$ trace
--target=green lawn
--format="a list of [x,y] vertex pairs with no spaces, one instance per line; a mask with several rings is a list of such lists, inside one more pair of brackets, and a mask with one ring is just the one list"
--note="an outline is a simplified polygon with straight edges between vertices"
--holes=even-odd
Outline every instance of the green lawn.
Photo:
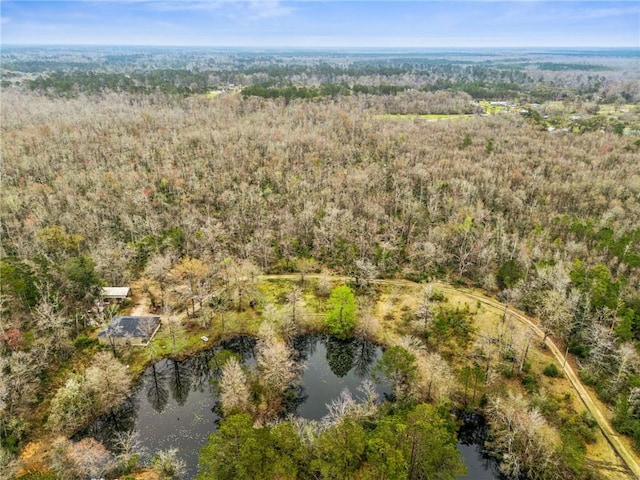
[[424,120],[431,121],[454,120],[459,120],[468,119],[474,116],[471,114],[383,114],[379,115],[375,115],[374,118],[378,119],[389,120]]

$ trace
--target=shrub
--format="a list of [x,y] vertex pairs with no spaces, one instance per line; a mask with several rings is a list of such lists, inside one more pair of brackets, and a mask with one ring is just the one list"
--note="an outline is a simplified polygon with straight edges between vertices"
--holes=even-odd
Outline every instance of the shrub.
[[513,377],[514,375],[513,369],[511,365],[503,364],[501,364],[499,368],[499,372],[504,378],[509,379]]
[[562,373],[554,363],[550,364],[544,368],[543,372],[545,376],[553,378],[557,378],[563,375],[562,374]]
[[524,277],[524,272],[517,263],[513,260],[509,260],[501,265],[496,274],[498,284],[502,289],[509,288],[513,287],[518,281]]
[[536,391],[538,387],[538,383],[537,380],[534,375],[530,374],[527,374],[522,377],[521,381],[524,387],[527,391],[528,393],[532,393]]
[[594,418],[590,415],[588,411],[584,410],[581,414],[574,415],[567,421],[566,428],[585,443],[592,444],[596,442],[595,430],[597,423]]
[[98,344],[98,343],[97,339],[93,339],[83,334],[80,334],[74,341],[74,346],[78,349],[82,350],[93,346]]
[[440,290],[433,288],[431,296],[431,300],[435,302],[442,302],[446,301],[446,297],[444,293]]
[[178,458],[178,449],[159,450],[152,459],[151,466],[154,472],[156,472],[161,480],[169,480],[180,479],[184,477],[186,470],[185,462]]
[[514,362],[516,359],[516,352],[512,349],[511,348],[503,350],[502,355],[502,359],[506,361]]

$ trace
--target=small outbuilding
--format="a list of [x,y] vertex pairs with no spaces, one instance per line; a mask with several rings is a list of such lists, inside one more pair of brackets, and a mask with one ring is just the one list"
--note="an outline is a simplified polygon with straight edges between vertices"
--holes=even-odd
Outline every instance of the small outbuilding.
[[98,340],[101,344],[110,345],[119,345],[146,346],[151,340],[160,327],[160,317],[156,316],[117,316],[112,319],[108,327],[98,333]]
[[103,301],[107,302],[116,300],[121,301],[126,299],[130,297],[131,293],[130,287],[102,287],[101,292],[101,296]]

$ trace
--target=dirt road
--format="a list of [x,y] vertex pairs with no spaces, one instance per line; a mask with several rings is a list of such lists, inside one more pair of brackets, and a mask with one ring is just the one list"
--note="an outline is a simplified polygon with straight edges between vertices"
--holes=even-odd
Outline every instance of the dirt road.
[[[589,412],[597,422],[603,434],[613,449],[626,464],[635,477],[640,479],[640,464],[635,454],[620,440],[602,411],[592,398],[582,383],[572,366],[567,362],[564,369],[564,373],[571,383]],[[505,310],[505,305],[491,299],[451,287],[441,283],[437,283],[438,287],[444,290],[454,291],[475,300],[503,311]],[[515,318],[524,323],[541,339],[545,336],[539,326],[525,316],[518,312],[507,308],[506,311]],[[550,337],[546,337],[545,343],[560,365],[564,365],[564,356]]]
[[[640,480],[640,463],[634,452],[622,442],[610,424],[602,410],[594,401],[569,362],[564,363],[564,356],[551,337],[547,337],[545,341],[546,346],[554,356],[559,365],[565,364],[564,373],[573,386],[581,400],[598,425],[610,445],[627,466],[631,475]],[[454,292],[464,295],[469,298],[508,313],[518,320],[526,325],[542,340],[546,336],[539,326],[524,315],[512,309],[507,308],[504,304],[484,296],[479,295],[438,282],[434,282],[441,290]],[[405,280],[373,280],[375,284],[402,286],[415,285],[415,283]],[[291,280],[300,279],[299,273],[289,275],[267,275],[259,277],[265,279],[286,279]],[[330,276],[329,280],[346,282],[351,279],[348,277],[338,277]],[[304,275],[308,279],[321,277],[316,274]]]

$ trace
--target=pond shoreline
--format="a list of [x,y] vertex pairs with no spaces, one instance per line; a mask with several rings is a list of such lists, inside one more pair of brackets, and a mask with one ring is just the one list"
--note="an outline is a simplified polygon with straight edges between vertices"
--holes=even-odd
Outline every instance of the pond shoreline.
[[[179,447],[186,455],[190,476],[197,473],[197,453],[204,445],[209,435],[215,432],[222,413],[217,410],[215,390],[211,384],[212,378],[207,370],[214,355],[223,349],[230,349],[239,353],[244,363],[253,361],[256,336],[247,335],[228,335],[191,354],[183,352],[178,356],[166,357],[151,365],[140,375],[133,388],[131,396],[122,405],[120,411],[113,412],[96,421],[82,432],[81,436],[93,436],[106,443],[110,443],[104,434],[110,432],[109,422],[122,415],[118,426],[138,431],[143,435],[142,442],[150,454],[159,449]],[[346,385],[353,396],[357,397],[357,387],[363,379],[369,378],[370,369],[380,356],[384,346],[361,339],[338,340],[328,335],[316,333],[294,336],[289,343],[296,353],[296,361],[304,362],[305,368],[302,374],[301,390],[287,409],[287,413],[318,422],[327,412],[326,405],[338,397]],[[385,398],[384,389],[378,388],[378,399],[381,403]],[[466,476],[461,478],[472,480],[499,477]],[[169,386],[169,377],[175,380],[176,386]],[[158,392],[157,385],[164,385],[164,391]],[[480,463],[472,468],[483,468]],[[465,464],[469,461],[465,455]]]

